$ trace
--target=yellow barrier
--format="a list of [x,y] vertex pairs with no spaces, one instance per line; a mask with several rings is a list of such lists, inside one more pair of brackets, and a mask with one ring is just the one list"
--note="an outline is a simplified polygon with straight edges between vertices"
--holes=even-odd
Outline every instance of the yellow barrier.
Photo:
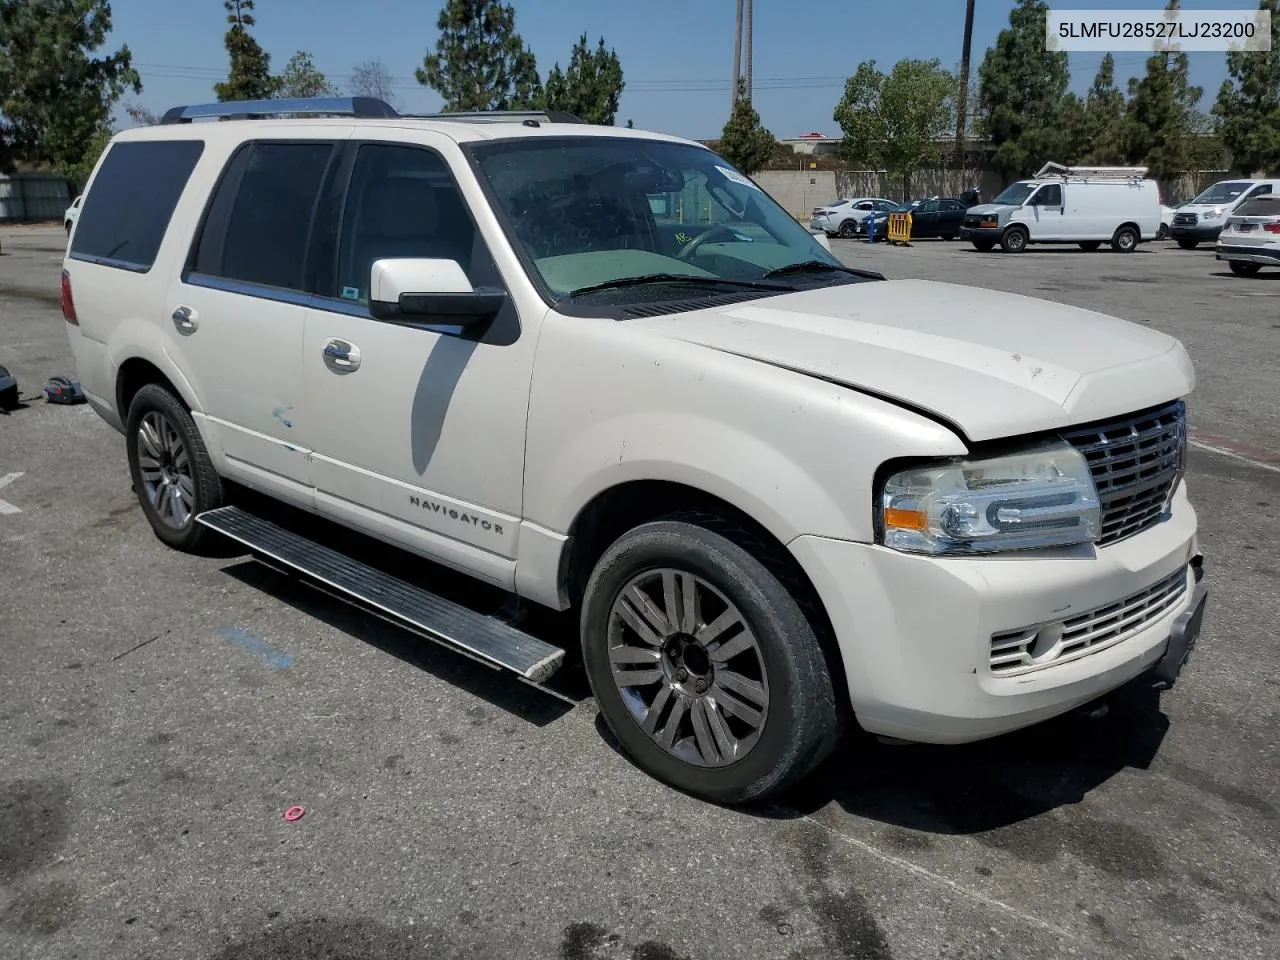
[[912,217],[910,212],[904,213],[889,213],[887,239],[892,244],[909,245],[911,233]]

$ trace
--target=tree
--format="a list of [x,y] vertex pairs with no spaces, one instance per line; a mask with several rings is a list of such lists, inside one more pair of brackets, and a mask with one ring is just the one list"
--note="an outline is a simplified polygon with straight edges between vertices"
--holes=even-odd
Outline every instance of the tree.
[[[1130,98],[1127,111],[1128,157],[1131,162],[1145,164],[1155,178],[1167,177],[1196,169],[1200,158],[1200,141],[1205,125],[1197,107],[1204,90],[1188,82],[1188,56],[1182,53],[1158,52],[1147,59],[1145,76],[1130,79]],[[1167,10],[1179,8],[1179,0],[1170,0]]]
[[1046,28],[1047,4],[1042,0],[1019,0],[1010,14],[1010,26],[1000,32],[993,47],[989,48],[979,69],[979,103],[984,116],[983,127],[994,146],[993,163],[1006,179],[1032,173],[1046,161],[1058,160],[1063,138],[1060,122],[1060,112],[1069,81],[1067,53],[1046,50]]
[[1227,66],[1230,77],[1221,87],[1213,111],[1219,122],[1222,140],[1232,154],[1234,166],[1248,174],[1260,171],[1280,172],[1280,0],[1259,0],[1259,10],[1269,10],[1271,15],[1271,49],[1267,52],[1230,52],[1227,56]]
[[759,116],[746,95],[745,82],[741,77],[738,81],[739,96],[725,125],[717,149],[720,154],[743,173],[749,176],[764,168],[772,155],[775,139],[771,132],[761,126]]
[[73,185],[73,191],[77,194],[83,191],[98,161],[109,145],[115,133],[110,124],[104,124],[94,134],[88,142],[81,158],[75,162],[60,166],[59,171]]
[[1083,149],[1079,158],[1082,163],[1106,165],[1122,164],[1126,159],[1128,135],[1125,96],[1115,83],[1113,56],[1109,53],[1104,56],[1084,104]]
[[354,69],[348,85],[349,93],[353,96],[370,97],[383,100],[395,109],[397,105],[394,79],[383,62],[375,59],[357,65]]
[[910,175],[921,167],[939,162],[942,154],[941,144],[952,120],[957,88],[956,78],[942,68],[939,59],[929,60],[906,59],[898,62],[887,76],[876,69],[874,60],[862,63],[846,84],[845,93],[833,116],[844,133],[842,152],[852,161],[886,169],[894,176],[902,178],[904,199],[910,199]]
[[315,65],[311,53],[299,50],[290,60],[281,74],[275,81],[275,96],[282,98],[305,98],[338,96],[339,92]]
[[126,113],[136,126],[153,126],[160,123],[161,118],[148,108],[137,104],[128,104],[124,107]]
[[515,9],[497,0],[447,0],[436,23],[440,33],[434,53],[427,56],[415,75],[419,83],[436,91],[443,97],[445,112],[526,109],[536,108],[541,92],[535,57],[514,29]]
[[18,159],[51,165],[69,179],[80,174],[88,160],[96,161],[95,145],[110,134],[109,118],[114,105],[128,89],[140,94],[142,86],[127,45],[106,56],[95,56],[112,30],[111,9],[108,0],[0,0],[0,167],[7,168]]
[[215,92],[219,101],[235,101],[268,99],[273,96],[277,83],[270,73],[270,57],[248,32],[247,28],[254,25],[255,19],[252,14],[256,0],[224,0],[230,26],[223,42],[231,59],[228,80],[215,84]]
[[572,51],[568,68],[562,73],[558,61],[551,71],[542,92],[542,109],[561,110],[574,114],[588,124],[613,125],[624,86],[623,74],[619,58],[613,50],[607,50],[602,36],[594,53],[588,48],[586,34],[582,34]]

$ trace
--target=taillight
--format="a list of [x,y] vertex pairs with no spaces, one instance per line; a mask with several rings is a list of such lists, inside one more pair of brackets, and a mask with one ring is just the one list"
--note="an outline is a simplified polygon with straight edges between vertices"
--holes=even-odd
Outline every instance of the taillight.
[[78,319],[76,313],[72,292],[70,273],[64,269],[61,275],[60,304],[65,321],[74,325],[78,325]]
[[1280,234],[1280,221],[1275,223],[1265,224],[1263,226],[1263,230],[1271,233]]

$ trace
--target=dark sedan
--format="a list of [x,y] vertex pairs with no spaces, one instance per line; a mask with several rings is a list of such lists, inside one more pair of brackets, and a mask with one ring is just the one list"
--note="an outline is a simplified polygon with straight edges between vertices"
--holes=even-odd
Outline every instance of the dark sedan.
[[[959,199],[935,197],[901,205],[895,212],[910,212],[912,216],[911,239],[937,237],[950,241],[958,235],[967,206]],[[874,220],[874,236],[877,241],[887,238],[889,212],[881,212],[866,218],[859,225],[858,235],[865,236]]]

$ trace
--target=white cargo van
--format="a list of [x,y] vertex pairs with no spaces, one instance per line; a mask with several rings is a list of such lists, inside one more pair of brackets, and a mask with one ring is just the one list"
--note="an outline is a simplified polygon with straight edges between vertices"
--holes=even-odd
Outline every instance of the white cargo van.
[[1217,241],[1227,219],[1245,202],[1255,197],[1280,193],[1280,179],[1252,179],[1242,178],[1217,182],[1196,197],[1179,207],[1172,220],[1171,235],[1182,249],[1194,249],[1199,243]]
[[1086,250],[1097,250],[1105,241],[1117,252],[1132,252],[1140,241],[1156,239],[1161,233],[1162,213],[1157,182],[1146,177],[1146,167],[1068,167],[1049,162],[1033,178],[1012,183],[990,204],[973,207],[966,213],[960,235],[982,251],[989,251],[998,243],[1006,252],[1022,252],[1029,243],[1074,243]]

